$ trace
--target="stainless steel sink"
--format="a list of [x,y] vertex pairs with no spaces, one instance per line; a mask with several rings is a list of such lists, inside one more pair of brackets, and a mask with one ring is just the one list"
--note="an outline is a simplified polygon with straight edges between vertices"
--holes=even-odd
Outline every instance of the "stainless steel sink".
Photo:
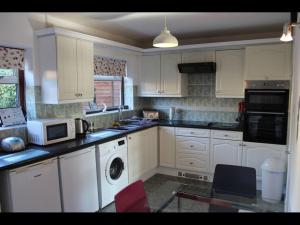
[[142,126],[136,125],[128,124],[130,125],[123,125],[109,128],[107,129],[120,130],[129,130],[136,129]]
[[120,133],[120,131],[114,130],[104,130],[97,132],[88,134],[87,136],[89,137],[96,138],[104,138],[115,135]]

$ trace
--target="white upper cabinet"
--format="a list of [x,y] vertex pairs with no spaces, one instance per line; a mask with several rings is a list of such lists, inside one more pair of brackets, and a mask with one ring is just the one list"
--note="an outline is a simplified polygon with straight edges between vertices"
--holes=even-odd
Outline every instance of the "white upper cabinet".
[[215,62],[215,52],[213,51],[193,51],[195,52],[190,52],[182,53],[182,63],[189,63],[206,62]]
[[42,102],[48,104],[54,104],[78,102],[90,101],[94,98],[93,81],[93,43],[88,41],[60,35],[50,35],[38,37],[38,56],[42,90]]
[[228,50],[216,51],[216,97],[223,98],[244,98],[244,90],[243,86],[244,82],[244,57],[245,51],[242,49],[238,49],[236,50]]
[[139,89],[139,96],[148,97],[182,97],[187,95],[187,76],[184,74],[180,74],[178,70],[178,64],[181,63],[181,54],[163,54],[161,55],[152,55],[142,56],[141,63],[141,73]]
[[185,77],[186,75],[179,73],[178,66],[181,62],[181,54],[168,54],[164,55],[165,54],[161,55],[161,93],[164,95],[168,95],[181,96],[182,94],[186,95],[186,87],[183,91],[182,86],[182,79],[183,75]]
[[140,88],[140,95],[143,96],[151,96],[160,95],[160,88],[161,90],[160,81],[160,55],[150,55],[148,56],[142,56],[141,59],[141,67]]
[[245,80],[290,80],[292,72],[291,59],[291,44],[273,44],[270,45],[246,46],[245,53]]

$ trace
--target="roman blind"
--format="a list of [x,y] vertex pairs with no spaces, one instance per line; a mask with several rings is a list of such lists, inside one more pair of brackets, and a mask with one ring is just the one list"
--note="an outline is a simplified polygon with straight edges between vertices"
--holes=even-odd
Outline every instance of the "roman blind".
[[114,76],[126,76],[126,61],[124,60],[122,60],[110,58],[99,56],[94,56],[94,73],[95,75]]
[[17,69],[24,70],[24,49],[20,49],[5,47],[1,47],[0,45],[0,68],[5,69]]

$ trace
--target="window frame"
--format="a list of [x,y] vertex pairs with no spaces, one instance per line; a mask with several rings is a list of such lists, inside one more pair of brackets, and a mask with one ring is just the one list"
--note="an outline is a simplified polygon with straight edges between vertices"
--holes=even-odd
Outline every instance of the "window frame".
[[[17,74],[13,75],[17,77],[17,81],[16,83],[8,82],[1,82],[1,78],[4,79],[5,79],[6,76],[0,76],[0,84],[16,84],[16,107],[7,107],[10,108],[16,108],[21,107],[21,108],[25,116],[26,114],[26,100],[25,87],[25,83],[24,70],[16,69],[14,69],[14,73],[18,73]],[[3,109],[5,109],[4,107]]]
[[[110,76],[98,75],[94,75],[93,77],[93,81],[121,81],[121,94],[120,98],[121,102],[121,107],[122,105],[123,109],[128,109],[128,106],[123,104],[125,104],[125,95],[124,80],[124,76]],[[89,110],[85,112],[86,115],[90,115],[92,114],[99,113],[103,112],[103,109],[96,109],[94,110]],[[106,112],[113,111],[115,111],[119,109],[119,106],[113,106],[111,107],[107,107]],[[95,102],[96,98],[96,96],[94,96],[94,98],[93,102]]]

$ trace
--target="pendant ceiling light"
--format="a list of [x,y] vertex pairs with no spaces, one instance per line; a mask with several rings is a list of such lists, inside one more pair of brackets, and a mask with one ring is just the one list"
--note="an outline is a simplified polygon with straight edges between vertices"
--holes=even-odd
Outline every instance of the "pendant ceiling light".
[[177,38],[173,36],[167,28],[166,21],[166,15],[165,17],[165,21],[164,28],[161,32],[153,41],[153,45],[154,47],[165,48],[174,47],[178,46],[178,42]]
[[295,25],[300,25],[300,23],[297,23],[297,12],[293,12],[292,11],[291,16],[290,22],[285,23],[283,29],[283,33],[280,39],[281,41],[286,42],[293,41],[293,27],[297,26]]

